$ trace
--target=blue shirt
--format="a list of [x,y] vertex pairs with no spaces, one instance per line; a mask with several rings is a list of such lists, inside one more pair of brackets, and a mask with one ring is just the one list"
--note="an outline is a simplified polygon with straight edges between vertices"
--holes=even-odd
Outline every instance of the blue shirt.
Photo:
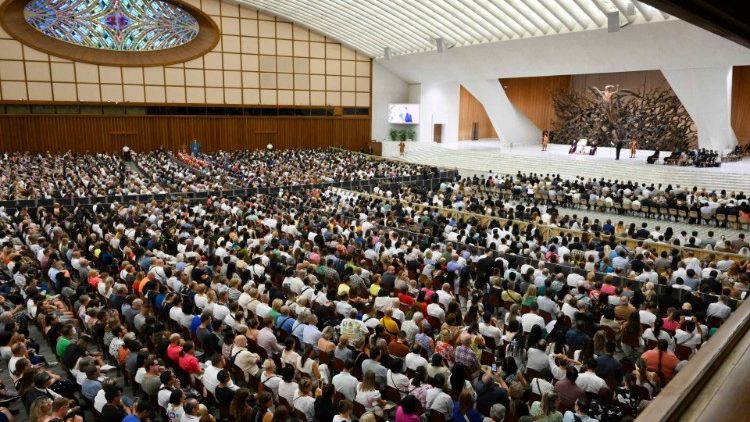
[[292,333],[293,326],[295,322],[295,319],[289,316],[282,315],[277,318],[276,323],[277,328],[279,328],[290,334]]
[[196,334],[197,330],[199,327],[201,322],[200,319],[200,315],[195,315],[191,323],[190,330],[191,334]]
[[125,418],[124,418],[122,422],[140,422],[141,420],[135,415],[131,415],[133,414],[129,415]]
[[475,422],[483,422],[484,419],[479,413],[476,409],[472,408],[463,416],[459,411],[459,403],[455,401],[453,412],[453,421],[459,421],[464,422],[462,421]]
[[86,379],[82,385],[81,390],[83,396],[88,399],[93,401],[98,393],[102,388],[101,384],[98,380],[94,380]]

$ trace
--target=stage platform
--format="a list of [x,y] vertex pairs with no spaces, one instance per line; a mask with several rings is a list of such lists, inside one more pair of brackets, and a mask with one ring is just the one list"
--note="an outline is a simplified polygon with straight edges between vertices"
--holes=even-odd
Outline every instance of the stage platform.
[[[595,156],[568,153],[569,145],[549,145],[548,151],[542,151],[540,146],[513,146],[497,140],[481,140],[443,143],[410,142],[406,144],[406,155],[399,158],[398,144],[394,142],[383,142],[383,155],[407,161],[457,169],[464,175],[497,173],[504,174],[521,172],[554,173],[569,178],[578,176],[636,181],[646,183],[657,183],[712,189],[725,189],[729,191],[750,191],[750,157],[734,163],[722,163],[721,167],[707,168],[665,166],[660,162],[654,165],[646,164],[646,158],[654,152],[640,149],[634,159],[629,158],[630,152],[626,147],[621,150],[620,160],[615,160],[615,147],[599,147]],[[661,152],[661,158],[669,156],[669,152]]]

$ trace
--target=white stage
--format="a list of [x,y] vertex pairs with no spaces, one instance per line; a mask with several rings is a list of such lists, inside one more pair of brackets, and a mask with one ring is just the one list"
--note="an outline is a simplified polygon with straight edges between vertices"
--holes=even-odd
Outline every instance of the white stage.
[[721,167],[705,168],[668,166],[662,165],[663,158],[669,156],[670,152],[661,152],[659,164],[649,165],[646,160],[654,151],[638,150],[636,158],[630,159],[630,148],[622,147],[619,161],[615,159],[615,147],[599,147],[595,156],[568,153],[569,145],[550,144],[547,151],[541,151],[541,146],[513,146],[497,140],[481,140],[441,143],[407,142],[405,157],[399,157],[397,142],[383,142],[383,155],[408,161],[458,169],[465,175],[495,173],[505,174],[521,172],[558,173],[567,178],[578,176],[637,181],[645,183],[667,183],[711,189],[750,190],[750,158],[732,163],[722,163]]

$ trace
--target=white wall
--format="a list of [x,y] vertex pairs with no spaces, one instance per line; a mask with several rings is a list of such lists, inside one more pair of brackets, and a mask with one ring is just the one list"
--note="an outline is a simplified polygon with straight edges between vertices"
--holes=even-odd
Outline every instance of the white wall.
[[379,140],[389,140],[389,131],[391,126],[388,122],[388,103],[405,103],[409,102],[410,86],[403,80],[394,74],[378,62],[373,62],[372,89],[372,139]]
[[612,34],[604,30],[588,31],[507,41],[449,49],[443,53],[431,52],[398,56],[385,60],[375,60],[409,83],[440,82],[538,76],[582,74],[664,69],[686,69],[700,67],[719,67],[729,65],[750,65],[750,50],[683,21],[675,20],[659,23],[632,25]]
[[503,146],[533,145],[539,142],[540,130],[521,112],[511,103],[499,80],[495,79],[485,80],[465,81],[461,83],[477,100],[483,104],[490,120],[499,136]]
[[731,125],[732,67],[726,66],[725,67],[690,69],[672,69],[663,71],[664,75],[688,112],[694,120],[698,133],[698,142],[700,147],[722,151],[735,147],[737,139]]
[[[487,81],[499,78],[657,70],[662,71],[698,125],[699,144],[708,148],[729,148],[737,141],[729,125],[731,107],[731,75],[727,78],[723,70],[735,65],[750,65],[750,50],[683,21],[676,20],[666,22],[628,26],[615,33],[609,33],[605,30],[589,31],[508,41],[450,49],[443,53],[431,52],[399,56],[375,61],[408,83],[422,83],[423,124],[419,140],[431,140],[432,126],[429,116],[436,116],[447,124],[443,139],[450,141],[457,140],[458,118],[458,84],[466,86],[474,81]],[[515,137],[514,144],[527,142],[525,122],[512,113],[508,114],[478,92],[472,92],[484,105],[500,136]],[[455,104],[446,104],[451,99],[455,99]],[[378,95],[374,86],[373,97]]]
[[456,141],[458,138],[458,126],[460,87],[457,82],[443,82],[439,83],[421,83],[420,119],[419,130],[416,138],[421,142],[433,142],[433,125],[439,123],[443,124],[443,142],[449,141]]

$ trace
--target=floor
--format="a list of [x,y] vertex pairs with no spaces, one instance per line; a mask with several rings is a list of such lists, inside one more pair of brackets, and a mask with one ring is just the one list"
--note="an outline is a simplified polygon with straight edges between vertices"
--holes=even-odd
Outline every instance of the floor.
[[567,178],[582,177],[601,177],[614,180],[630,180],[645,183],[661,183],[691,187],[695,186],[711,190],[750,191],[750,158],[731,163],[724,163],[718,168],[683,167],[646,164],[646,157],[650,155],[650,151],[638,151],[636,158],[629,159],[629,150],[621,150],[621,160],[615,160],[615,148],[599,148],[596,156],[568,154],[568,145],[550,145],[547,151],[541,151],[539,146],[510,146],[492,140],[440,143],[413,142],[407,143],[405,156],[400,156],[397,143],[383,142],[383,156],[407,161],[458,170],[465,175],[496,173],[503,174],[514,174],[518,172],[555,173]]

